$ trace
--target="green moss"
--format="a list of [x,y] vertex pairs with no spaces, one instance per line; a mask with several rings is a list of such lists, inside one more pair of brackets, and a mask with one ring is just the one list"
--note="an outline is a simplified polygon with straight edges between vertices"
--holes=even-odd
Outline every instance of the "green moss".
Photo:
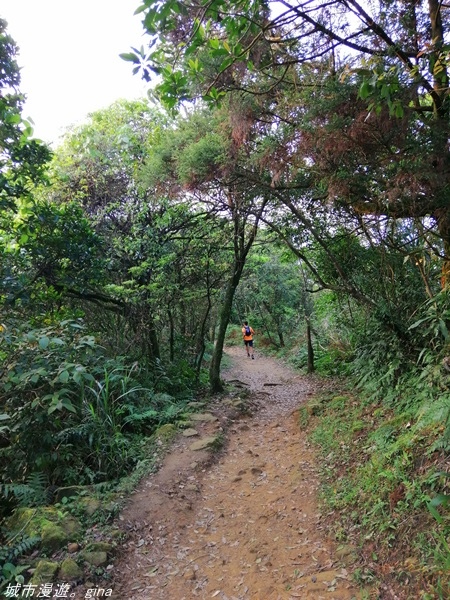
[[91,552],[104,552],[111,553],[114,548],[113,544],[106,542],[94,542],[90,544],[89,544],[86,550]]
[[85,514],[90,517],[98,510],[103,506],[100,500],[94,497],[87,496],[80,499],[80,503],[82,507]]
[[6,522],[6,528],[12,535],[19,533],[31,537],[40,537],[42,541],[42,547],[49,551],[53,551],[63,546],[68,541],[72,541],[78,538],[81,531],[81,525],[73,516],[62,513],[57,508],[53,507],[25,508],[19,508],[14,513]]
[[31,537],[40,536],[44,527],[50,525],[58,520],[58,512],[56,508],[52,507],[43,507],[39,508],[18,508],[6,522],[6,529],[15,534],[20,532]]
[[38,585],[42,583],[48,583],[53,582],[55,578],[59,568],[59,563],[46,560],[40,560],[37,565],[30,582],[31,584]]
[[58,579],[62,581],[71,581],[79,579],[83,576],[83,571],[74,560],[70,558],[66,558],[61,565],[58,575]]
[[82,554],[82,558],[89,564],[97,567],[101,567],[106,565],[108,561],[107,553],[103,551],[84,551]]
[[159,438],[162,438],[167,440],[173,437],[175,434],[177,430],[176,426],[172,424],[165,424],[158,428],[156,432],[156,436]]
[[50,552],[54,552],[60,549],[65,546],[70,539],[66,531],[61,527],[53,523],[44,526],[41,532],[41,541],[43,549]]

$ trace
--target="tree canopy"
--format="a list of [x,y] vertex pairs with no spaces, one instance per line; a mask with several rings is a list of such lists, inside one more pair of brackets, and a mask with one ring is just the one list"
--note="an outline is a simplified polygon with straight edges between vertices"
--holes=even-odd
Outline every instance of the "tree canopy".
[[265,155],[277,159],[272,171],[272,187],[282,189],[298,185],[297,176],[302,172],[312,197],[346,207],[355,215],[374,215],[390,219],[430,217],[436,225],[444,247],[437,252],[442,257],[445,281],[449,265],[450,221],[448,195],[448,130],[449,118],[447,60],[449,47],[447,39],[448,13],[438,2],[406,4],[394,1],[365,6],[357,2],[269,2],[260,0],[196,2],[162,1],[145,1],[137,10],[150,37],[149,50],[125,55],[147,79],[157,75],[155,93],[169,108],[200,97],[209,102],[222,102],[226,94],[233,96],[241,127],[260,127],[263,122],[272,140],[272,149]]
[[50,152],[47,146],[32,137],[32,124],[24,120],[21,115],[22,105],[24,99],[19,90],[20,82],[20,70],[17,63],[16,57],[18,50],[17,46],[6,30],[8,24],[0,18],[0,210],[7,208],[18,209],[17,203],[23,207],[27,198],[29,199],[33,185],[41,181],[45,173],[45,167],[50,157]]

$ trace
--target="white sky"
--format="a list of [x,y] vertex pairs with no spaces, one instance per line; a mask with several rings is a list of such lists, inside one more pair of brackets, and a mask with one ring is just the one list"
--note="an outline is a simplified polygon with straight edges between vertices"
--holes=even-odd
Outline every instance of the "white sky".
[[34,136],[49,142],[55,142],[68,126],[85,120],[88,113],[108,106],[120,98],[134,99],[145,96],[146,84],[137,76],[132,75],[132,64],[121,59],[118,54],[130,51],[131,46],[139,48],[148,42],[142,34],[141,15],[132,15],[141,2],[136,0],[0,0],[0,17],[8,22],[7,33],[14,39],[20,50],[17,61],[21,69],[21,82],[20,91],[28,97],[22,115],[34,121]]

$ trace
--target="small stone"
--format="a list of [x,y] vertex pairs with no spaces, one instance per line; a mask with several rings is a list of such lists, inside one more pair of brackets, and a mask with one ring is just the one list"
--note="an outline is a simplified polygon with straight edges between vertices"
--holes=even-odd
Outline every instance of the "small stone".
[[196,574],[194,570],[192,569],[187,569],[183,574],[183,578],[188,581],[194,581],[196,578]]
[[77,552],[78,551],[80,547],[79,544],[75,543],[69,543],[67,548],[68,552],[72,554]]

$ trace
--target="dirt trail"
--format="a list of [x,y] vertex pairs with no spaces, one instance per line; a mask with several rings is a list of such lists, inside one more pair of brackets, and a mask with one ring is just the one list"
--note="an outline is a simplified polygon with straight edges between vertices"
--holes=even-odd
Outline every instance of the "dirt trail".
[[222,432],[226,443],[221,451],[191,450],[191,445],[198,437],[187,438],[181,435],[164,460],[158,473],[144,480],[121,515],[121,524],[130,534],[115,567],[114,598],[139,600],[183,600],[216,598],[220,600],[307,599],[348,600],[359,597],[358,590],[351,584],[346,554],[327,539],[317,500],[317,479],[314,453],[298,427],[296,410],[314,391],[314,383],[271,359],[257,356],[256,360],[247,359],[242,348],[231,348],[226,353],[233,358],[233,366],[223,374],[240,389],[250,390],[249,400],[257,407],[252,416],[241,415],[222,402],[208,406],[208,411],[217,417],[217,421],[201,421],[194,423],[200,438]]

